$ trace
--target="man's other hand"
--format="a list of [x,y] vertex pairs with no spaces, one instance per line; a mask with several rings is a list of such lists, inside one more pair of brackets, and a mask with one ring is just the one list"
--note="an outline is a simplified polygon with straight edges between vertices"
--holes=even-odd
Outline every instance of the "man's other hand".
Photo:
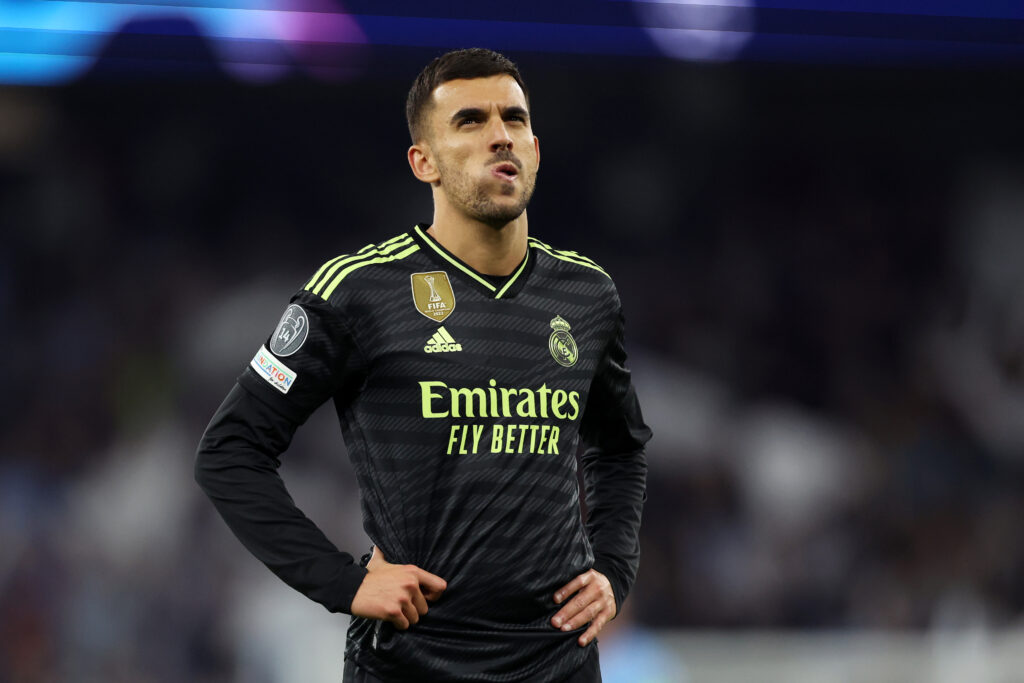
[[609,581],[603,574],[591,569],[572,580],[555,593],[554,599],[557,604],[565,603],[561,609],[552,617],[551,622],[554,627],[568,632],[589,623],[590,627],[578,638],[579,646],[585,646],[598,634],[605,624],[615,616],[617,610],[614,595]]
[[388,563],[375,546],[367,567],[368,571],[351,604],[351,613],[355,616],[383,620],[391,623],[399,630],[406,630],[428,611],[427,601],[436,601],[447,587],[446,580],[413,565],[399,565]]

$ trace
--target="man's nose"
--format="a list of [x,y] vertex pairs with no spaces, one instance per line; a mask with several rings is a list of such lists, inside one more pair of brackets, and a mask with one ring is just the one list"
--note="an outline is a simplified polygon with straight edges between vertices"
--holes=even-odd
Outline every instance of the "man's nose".
[[492,127],[490,146],[491,151],[494,152],[504,149],[511,150],[513,143],[512,139],[508,132],[507,128],[502,120],[498,119],[496,123]]

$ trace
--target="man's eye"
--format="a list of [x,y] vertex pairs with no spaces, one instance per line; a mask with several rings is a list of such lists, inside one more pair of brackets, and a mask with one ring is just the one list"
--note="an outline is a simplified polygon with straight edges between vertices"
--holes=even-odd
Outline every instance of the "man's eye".
[[459,126],[474,123],[478,123],[479,121],[477,118],[468,117],[459,121]]
[[513,115],[509,117],[508,116],[509,120],[516,121],[521,123],[525,123],[525,117],[524,117],[520,115]]

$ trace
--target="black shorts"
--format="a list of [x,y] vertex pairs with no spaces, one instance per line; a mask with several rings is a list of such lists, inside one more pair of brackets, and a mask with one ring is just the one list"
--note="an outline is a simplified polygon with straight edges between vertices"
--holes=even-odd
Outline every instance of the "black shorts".
[[[559,681],[550,681],[540,678],[534,679],[539,683],[601,683],[602,679],[600,670],[598,649],[595,642],[590,655],[581,667],[574,673]],[[369,673],[353,661],[346,659],[344,668],[343,683],[389,683]]]

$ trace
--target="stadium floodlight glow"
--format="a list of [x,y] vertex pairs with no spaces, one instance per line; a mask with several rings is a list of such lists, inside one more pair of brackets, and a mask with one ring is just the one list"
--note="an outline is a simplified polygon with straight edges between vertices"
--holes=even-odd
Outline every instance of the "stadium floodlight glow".
[[288,60],[258,59],[260,53],[273,54],[283,51],[300,63],[304,52],[317,43],[362,44],[367,40],[356,22],[330,0],[305,0],[302,11],[291,9],[295,4],[286,0],[226,0],[213,7],[178,1],[172,5],[157,2],[142,4],[53,0],[45,2],[23,2],[19,0],[0,0],[0,82],[40,84],[62,83],[78,77],[94,64],[111,38],[130,22],[170,20],[184,20],[195,26],[197,32],[206,39],[223,69],[236,77],[247,80],[264,80],[285,74],[292,68]]
[[621,56],[715,62],[734,60],[833,63],[911,63],[1021,65],[1024,61],[1024,2],[993,0],[865,0],[655,0],[564,0],[560,2],[484,3],[462,0],[446,3],[393,3],[362,0],[141,0],[138,4],[119,0],[0,0],[0,83],[64,83],[88,71],[100,59],[99,71],[164,74],[206,71],[214,65],[237,79],[267,81],[296,71],[333,80],[358,77],[366,61],[361,54],[373,44],[383,56],[401,58],[404,48],[445,50],[477,44],[509,52]]
[[677,59],[699,61],[728,61],[736,58],[755,33],[755,8],[752,0],[645,0],[636,4],[638,15],[647,33],[664,55]]

